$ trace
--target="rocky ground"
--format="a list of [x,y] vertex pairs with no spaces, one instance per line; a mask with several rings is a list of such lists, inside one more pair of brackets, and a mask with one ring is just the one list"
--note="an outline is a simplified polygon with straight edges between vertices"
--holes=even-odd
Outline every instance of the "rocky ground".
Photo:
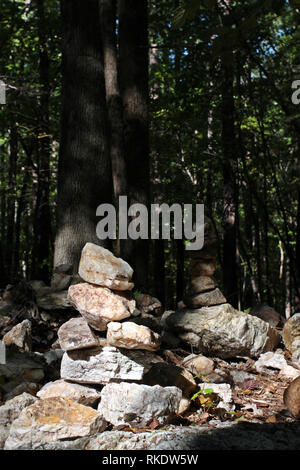
[[234,309],[220,292],[213,277],[215,266],[213,245],[211,235],[203,251],[192,256],[188,296],[176,311],[162,312],[160,301],[146,294],[132,295],[132,269],[127,263],[101,248],[88,243],[83,250],[78,275],[72,275],[70,266],[58,266],[49,288],[38,281],[7,287],[2,296],[0,322],[1,339],[6,346],[6,362],[0,365],[0,447],[9,450],[27,449],[146,450],[300,449],[300,319],[298,314],[287,321],[270,307],[260,307],[248,314]]

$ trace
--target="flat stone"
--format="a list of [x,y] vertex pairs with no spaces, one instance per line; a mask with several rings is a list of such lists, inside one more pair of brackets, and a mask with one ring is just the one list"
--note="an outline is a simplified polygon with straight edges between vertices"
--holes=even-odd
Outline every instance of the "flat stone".
[[31,351],[32,347],[32,337],[31,324],[30,320],[25,320],[15,326],[3,337],[3,341],[6,346],[14,345],[23,350],[27,351]]
[[160,424],[165,424],[174,418],[179,410],[179,407],[182,396],[182,392],[176,387],[162,387],[158,385],[152,386],[154,387],[132,383],[117,383],[105,385],[101,393],[101,399],[98,410],[107,421],[115,425],[128,424],[134,424],[132,423],[147,425],[151,423],[156,418]]
[[285,323],[282,334],[282,338],[285,346],[288,350],[293,356],[296,360],[300,360],[300,313],[296,313]]
[[42,399],[56,397],[61,397],[83,405],[92,406],[96,405],[99,402],[101,394],[100,392],[94,388],[85,386],[79,384],[63,381],[65,380],[61,379],[56,381],[47,383],[37,394],[38,397]]
[[10,429],[9,435],[4,447],[5,450],[33,449],[41,443],[46,443],[92,435],[103,431],[107,426],[107,424],[99,412],[91,408],[71,401],[61,397],[55,397],[39,400],[22,411],[19,416],[13,423]]
[[213,277],[205,276],[197,276],[191,280],[191,290],[194,294],[198,294],[206,291],[214,289],[217,285],[216,281]]
[[288,386],[284,393],[283,399],[286,406],[291,413],[296,419],[300,419],[300,377],[298,377]]
[[149,329],[148,327],[131,322],[117,323],[119,322],[112,322],[108,324],[107,333],[107,340],[108,344],[117,347],[128,349],[142,349],[151,351],[155,351],[160,348],[161,340],[161,336]]
[[192,373],[195,375],[202,375],[204,376],[209,374],[213,372],[214,368],[214,362],[213,360],[202,355],[198,355],[192,354],[188,356],[182,361],[182,366],[187,369]]
[[58,335],[60,346],[64,351],[67,351],[85,348],[89,348],[94,347],[99,345],[98,339],[89,326],[87,322],[84,318],[80,317],[78,318],[73,318],[68,321],[61,326],[58,331]]
[[145,372],[149,370],[152,364],[159,361],[158,357],[149,352],[144,352],[124,350],[120,351],[113,347],[106,347],[102,348],[97,348],[66,352],[62,358],[61,367],[61,378],[79,383],[94,384],[105,384],[111,381],[124,380],[130,380],[141,381]]
[[115,257],[110,251],[100,246],[88,242],[83,248],[79,265],[79,276],[87,282],[110,288],[110,289],[123,291],[132,289],[134,284],[130,282],[133,274],[133,271],[129,264],[120,258]]
[[189,273],[190,272],[191,277],[197,277],[201,276],[210,277],[214,275],[216,268],[216,264],[213,262],[198,262],[198,260],[195,260],[191,262]]
[[226,299],[218,288],[215,289],[211,291],[198,294],[192,297],[187,298],[185,302],[188,307],[194,308],[217,305],[226,303]]
[[169,316],[166,321],[169,329],[175,333],[185,341],[190,342],[201,354],[223,358],[239,356],[258,356],[263,353],[274,349],[280,341],[280,334],[267,323],[257,318],[246,313],[235,310],[230,304],[222,304],[222,305],[191,310],[188,309],[180,310]]
[[136,305],[143,315],[143,313],[148,314],[161,315],[162,311],[162,305],[160,301],[156,298],[148,294],[146,294],[140,293],[136,298]]
[[174,386],[182,390],[184,396],[188,397],[196,388],[196,384],[191,373],[183,368],[172,364],[156,363],[151,368],[144,376],[143,381],[144,384],[153,386],[154,385],[159,385],[165,387],[170,386]]
[[42,290],[37,291],[36,300],[38,306],[43,309],[48,310],[53,310],[68,309],[72,307],[71,303],[68,299],[68,291],[66,290],[55,292],[54,293],[50,287],[46,287]]
[[125,318],[128,318],[135,309],[135,300],[130,300],[124,295],[120,295],[113,292],[108,288],[91,285],[87,283],[83,283],[70,286],[68,292],[68,297],[70,301],[86,320],[90,326],[99,331],[105,331],[109,322],[114,321],[119,321]]

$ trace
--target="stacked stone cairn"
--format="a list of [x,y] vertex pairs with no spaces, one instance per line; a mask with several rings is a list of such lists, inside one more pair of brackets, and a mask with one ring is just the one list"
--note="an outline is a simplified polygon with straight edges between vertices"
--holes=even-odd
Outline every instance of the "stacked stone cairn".
[[[161,386],[153,373],[148,373],[157,364],[166,365],[162,358],[156,353],[161,347],[161,336],[149,328],[134,321],[141,314],[136,308],[136,301],[131,293],[134,286],[131,280],[133,271],[127,262],[114,256],[109,250],[88,242],[83,249],[79,267],[79,274],[84,282],[69,286],[68,299],[81,316],[71,319],[62,325],[58,331],[59,344],[64,351],[61,363],[61,379],[45,385],[37,395],[43,400],[58,397],[92,407],[98,406],[98,412],[105,421],[113,425],[126,425],[130,424],[149,425],[155,418],[159,424],[165,424],[175,417],[179,410],[182,402],[182,390],[176,386]],[[195,385],[190,373],[190,387]]]
[[165,320],[166,329],[170,334],[174,334],[181,340],[188,344],[196,351],[206,355],[227,358],[238,356],[258,356],[262,353],[275,349],[280,340],[280,334],[268,323],[256,317],[237,310],[230,305],[217,286],[214,276],[216,269],[217,247],[217,239],[214,227],[211,220],[205,216],[204,227],[204,244],[202,249],[198,251],[190,251],[190,267],[189,271],[190,277],[186,297],[177,311],[169,314]]

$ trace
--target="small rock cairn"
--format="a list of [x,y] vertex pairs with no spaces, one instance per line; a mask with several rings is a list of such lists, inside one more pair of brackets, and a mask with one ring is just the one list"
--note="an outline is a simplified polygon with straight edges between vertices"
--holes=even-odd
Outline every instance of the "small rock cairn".
[[227,302],[222,293],[217,286],[217,281],[213,278],[216,269],[217,247],[217,240],[215,230],[211,221],[206,216],[205,220],[204,231],[204,245],[202,249],[197,251],[189,251],[191,260],[189,274],[190,272],[190,279],[188,291],[185,301],[186,306],[192,309],[197,309],[202,307],[219,305]]
[[79,267],[79,274],[83,281],[68,288],[68,299],[81,315],[64,323],[58,331],[60,347],[65,351],[61,363],[61,380],[47,384],[37,395],[44,399],[59,396],[91,406],[101,399],[98,410],[107,422],[116,425],[140,422],[147,425],[155,418],[159,423],[164,424],[177,414],[182,398],[182,390],[175,386],[145,385],[143,378],[154,364],[164,361],[155,353],[161,346],[161,336],[146,326],[134,322],[135,316],[139,315],[131,291],[134,286],[131,280],[133,271],[127,262],[114,256],[110,251],[88,242],[83,249]]

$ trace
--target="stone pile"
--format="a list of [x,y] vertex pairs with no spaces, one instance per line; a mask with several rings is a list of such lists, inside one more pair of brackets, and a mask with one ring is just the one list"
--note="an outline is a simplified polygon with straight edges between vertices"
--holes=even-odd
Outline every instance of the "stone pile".
[[217,241],[215,231],[211,220],[206,217],[204,229],[204,247],[198,251],[191,251],[190,274],[190,281],[187,295],[184,301],[184,306],[175,312],[171,313],[165,318],[166,330],[170,333],[175,335],[201,353],[222,358],[228,358],[236,356],[258,356],[263,353],[274,349],[280,341],[280,333],[270,324],[255,316],[234,309],[230,304],[226,303],[226,299],[218,288],[214,275],[216,269]]
[[[197,386],[187,370],[187,377],[180,377],[182,368],[178,368],[171,378],[160,383],[159,377],[150,371],[156,363],[164,363],[163,359],[155,353],[161,348],[161,336],[146,326],[135,322],[137,315],[142,322],[150,316],[149,311],[161,312],[157,302],[150,308],[149,299],[145,298],[139,300],[146,313],[143,319],[131,292],[133,285],[131,281],[133,271],[127,263],[102,247],[87,243],[83,249],[79,267],[79,274],[84,282],[70,285],[68,291],[68,300],[80,314],[64,323],[58,331],[59,345],[64,352],[61,363],[60,379],[45,385],[37,394],[41,400],[24,411],[12,428],[5,447],[11,449],[17,447],[19,433],[26,437],[29,426],[33,431],[27,437],[46,442],[52,435],[59,433],[58,440],[70,438],[77,433],[77,437],[96,432],[102,432],[108,424],[117,425],[136,424],[148,426],[154,419],[161,424],[165,424],[174,418],[180,409],[183,392],[176,384],[189,391]],[[47,423],[47,431],[45,435],[39,430],[37,421]],[[55,417],[54,421],[47,419],[50,415]],[[81,413],[82,420],[75,418]],[[93,407],[89,412],[85,407]],[[176,373],[179,378],[176,383]]]

